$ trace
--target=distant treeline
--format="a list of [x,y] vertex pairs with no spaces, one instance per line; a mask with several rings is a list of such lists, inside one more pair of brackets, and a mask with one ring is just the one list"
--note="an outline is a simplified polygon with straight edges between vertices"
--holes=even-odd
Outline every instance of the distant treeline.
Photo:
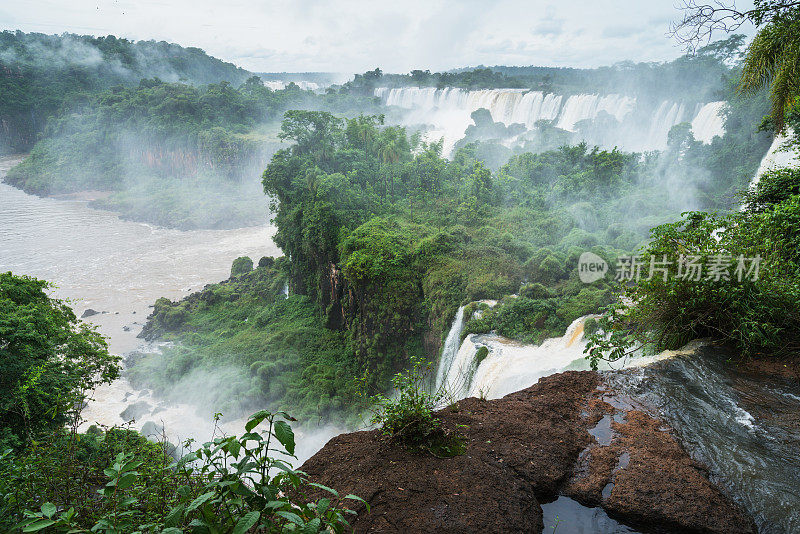
[[287,109],[326,109],[347,115],[363,111],[379,112],[378,99],[342,94],[316,94],[293,85],[277,92],[265,87],[258,77],[253,76],[237,87],[225,81],[204,86],[170,83],[157,79],[142,79],[136,87],[115,86],[95,93],[85,93],[82,99],[64,105],[63,111],[49,118],[28,158],[8,172],[5,181],[32,194],[45,195],[91,190],[115,192],[99,204],[134,219],[181,228],[243,226],[263,219],[265,211],[258,187],[252,188],[272,154],[281,146],[277,135],[278,121]]
[[111,36],[101,37],[82,36],[73,34],[52,35],[5,31],[0,34],[0,148],[0,152],[18,152],[30,150],[48,119],[62,108],[87,100],[88,96],[116,85],[135,86],[141,79],[157,77],[166,81],[202,85],[226,81],[238,85],[249,77],[250,73],[234,65],[210,56],[198,48],[188,48],[162,41],[132,41]]
[[706,102],[720,99],[727,79],[733,78],[734,66],[742,56],[744,35],[735,35],[725,40],[718,41],[672,61],[643,63],[623,62],[610,66],[591,69],[531,66],[502,66],[467,68],[444,72],[431,72],[427,70],[414,70],[407,74],[385,74],[378,68],[355,76],[354,80],[343,85],[343,90],[370,95],[375,87],[398,87],[407,86],[430,87],[456,87],[473,90],[497,88],[523,88],[563,94],[588,93],[620,93],[658,100],[668,99],[690,102]]

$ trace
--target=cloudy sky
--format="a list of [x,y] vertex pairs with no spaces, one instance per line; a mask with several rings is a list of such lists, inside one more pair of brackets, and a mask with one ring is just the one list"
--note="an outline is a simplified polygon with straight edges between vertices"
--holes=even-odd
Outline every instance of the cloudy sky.
[[[154,39],[201,47],[209,53],[254,71],[309,71],[360,72],[379,66],[387,72],[407,72],[414,68],[437,70],[479,65],[539,65],[593,67],[625,60],[660,61],[676,58],[683,50],[666,35],[671,22],[682,17],[675,0],[396,0],[391,2],[344,0],[172,0],[4,0],[0,5],[0,28],[49,33],[71,32],[95,35],[112,34],[132,39]],[[746,8],[752,1],[737,0],[737,7]],[[752,35],[753,29],[747,26],[739,31]]]

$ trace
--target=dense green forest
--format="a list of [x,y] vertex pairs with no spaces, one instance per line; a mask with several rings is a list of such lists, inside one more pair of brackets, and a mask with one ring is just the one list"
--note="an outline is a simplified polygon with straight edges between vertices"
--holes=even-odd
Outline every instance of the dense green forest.
[[257,77],[251,77],[237,88],[225,81],[198,87],[152,79],[141,80],[136,87],[115,86],[104,91],[84,95],[84,100],[49,120],[41,139],[23,162],[8,173],[6,182],[34,194],[45,195],[92,190],[111,191],[111,195],[95,203],[99,207],[111,209],[131,218],[179,228],[246,226],[264,221],[266,208],[259,192],[257,177],[279,145],[277,121],[286,109],[300,107],[332,109],[342,113],[353,113],[355,109],[378,109],[373,100],[338,94],[318,95],[291,85],[284,90],[273,91],[265,87]]
[[45,127],[49,118],[64,108],[86,100],[87,95],[108,89],[115,85],[136,86],[142,78],[157,77],[166,81],[202,85],[225,81],[237,85],[245,81],[250,74],[234,65],[209,56],[199,48],[187,48],[161,41],[131,41],[110,35],[106,37],[93,37],[65,33],[60,35],[3,31],[0,35],[0,121],[3,135],[0,142],[0,152],[24,152],[30,150]]

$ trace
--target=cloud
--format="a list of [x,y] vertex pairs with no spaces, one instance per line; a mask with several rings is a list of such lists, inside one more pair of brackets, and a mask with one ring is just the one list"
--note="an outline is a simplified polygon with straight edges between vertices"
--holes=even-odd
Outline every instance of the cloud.
[[645,31],[641,26],[627,25],[620,25],[618,26],[611,26],[604,28],[601,34],[603,37],[612,38],[622,38],[637,35]]
[[[234,0],[221,4],[215,0],[77,0],[66,4],[53,0],[33,0],[2,5],[0,28],[59,33],[66,31],[99,35],[112,34],[133,39],[153,39],[200,47],[213,55],[255,71],[316,71],[359,72],[379,66],[388,72],[407,72],[415,68],[438,70],[481,64],[549,65],[587,67],[606,65],[627,59],[637,61],[668,60],[682,53],[666,35],[669,21],[681,18],[671,2],[642,2],[638,0],[576,0],[558,3],[547,0],[498,0],[491,2],[472,0],[406,0],[402,2],[380,2],[361,0],[268,0],[260,2]],[[644,49],[638,40],[644,33],[653,37]]]
[[564,18],[555,17],[553,8],[549,8],[545,17],[540,20],[533,28],[533,33],[545,36],[556,36],[562,34],[565,22]]

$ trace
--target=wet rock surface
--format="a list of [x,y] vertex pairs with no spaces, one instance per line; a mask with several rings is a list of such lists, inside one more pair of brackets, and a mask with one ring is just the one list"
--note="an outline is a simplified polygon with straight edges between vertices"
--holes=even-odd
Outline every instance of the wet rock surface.
[[120,413],[120,417],[125,421],[129,421],[141,419],[144,415],[150,414],[153,408],[150,404],[145,401],[137,401],[126,407],[124,411]]
[[301,467],[314,481],[364,498],[373,509],[369,515],[361,504],[353,508],[360,513],[352,523],[358,532],[543,532],[542,503],[566,496],[587,507],[601,507],[611,517],[642,532],[755,533],[754,522],[709,481],[706,469],[688,456],[669,429],[631,400],[618,395],[605,384],[602,373],[572,371],[546,377],[530,388],[490,401],[469,398],[439,412],[443,427],[466,437],[466,454],[448,460],[410,452],[375,431],[346,434],[335,438]]

